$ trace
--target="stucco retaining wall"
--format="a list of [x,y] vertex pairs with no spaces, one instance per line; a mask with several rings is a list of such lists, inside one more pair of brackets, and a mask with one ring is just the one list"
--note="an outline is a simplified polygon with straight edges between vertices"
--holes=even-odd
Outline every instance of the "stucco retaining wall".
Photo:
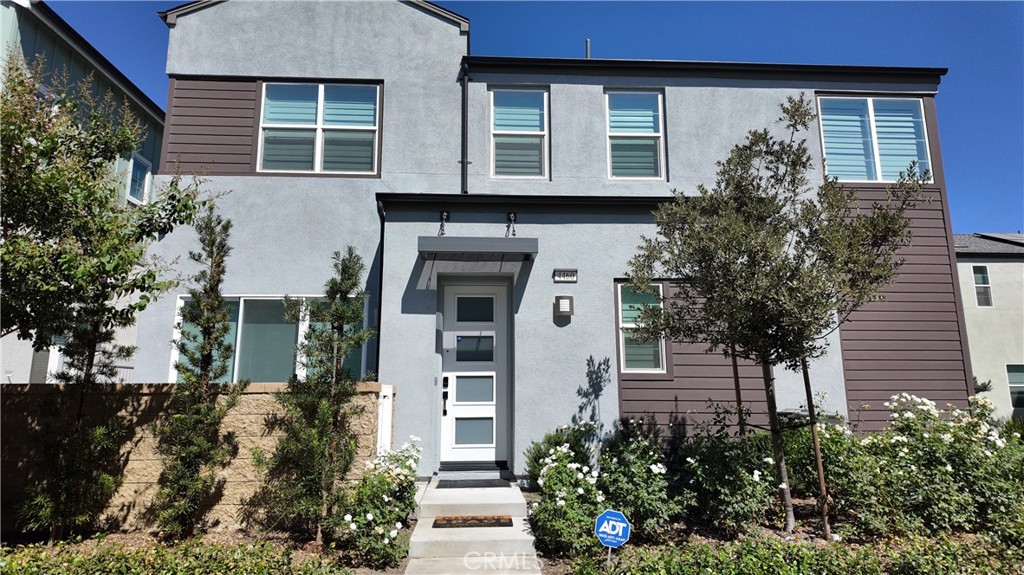
[[[153,530],[154,525],[148,513],[158,488],[157,482],[162,466],[156,447],[153,425],[170,400],[173,385],[132,385],[129,393],[119,397],[116,393],[95,393],[87,401],[85,412],[87,417],[95,417],[116,409],[131,420],[131,436],[123,448],[124,481],[104,511],[101,523],[107,530]],[[25,498],[26,489],[39,477],[38,437],[33,436],[47,421],[39,417],[43,407],[64,391],[63,386],[37,384],[33,385],[0,385],[0,525],[0,531],[9,532],[19,531],[18,512]],[[234,529],[241,526],[242,502],[254,493],[258,483],[251,456],[252,447],[259,447],[268,453],[273,451],[280,432],[268,432],[266,422],[282,409],[272,393],[284,389],[284,384],[252,384],[245,390],[238,404],[226,417],[222,431],[236,435],[238,453],[224,469],[218,471],[220,486],[214,503],[206,518],[211,529]],[[378,440],[378,403],[381,387],[379,383],[358,384],[353,404],[359,414],[353,420],[358,446],[353,473],[358,475],[365,467],[361,461],[375,457]]]

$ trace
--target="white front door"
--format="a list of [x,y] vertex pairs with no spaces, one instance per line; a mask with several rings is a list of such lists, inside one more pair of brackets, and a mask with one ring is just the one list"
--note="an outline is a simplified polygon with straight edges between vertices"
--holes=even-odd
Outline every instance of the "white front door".
[[487,285],[445,285],[443,302],[441,463],[478,462],[484,465],[507,461],[509,409],[508,354],[509,348],[508,287],[504,284]]

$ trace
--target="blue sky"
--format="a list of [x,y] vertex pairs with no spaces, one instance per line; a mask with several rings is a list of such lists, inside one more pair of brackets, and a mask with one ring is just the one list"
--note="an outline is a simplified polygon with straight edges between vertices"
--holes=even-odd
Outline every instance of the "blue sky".
[[[948,67],[937,97],[940,135],[954,233],[1015,232],[1024,229],[1024,3],[1018,2],[544,2],[499,2],[439,1],[441,5],[471,20],[471,50],[474,55],[583,57],[586,37],[592,41],[592,57],[931,67]],[[167,80],[164,70],[168,30],[155,13],[184,2],[98,2],[87,0],[55,0],[47,3],[161,106],[166,104]]]

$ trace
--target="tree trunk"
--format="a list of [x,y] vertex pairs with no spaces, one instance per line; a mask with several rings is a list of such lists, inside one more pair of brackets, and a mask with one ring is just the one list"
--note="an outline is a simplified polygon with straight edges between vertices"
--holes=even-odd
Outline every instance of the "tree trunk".
[[734,383],[736,398],[739,433],[741,437],[746,435],[746,423],[743,408],[741,387],[736,356],[736,348],[734,343],[730,348],[730,353]]
[[779,493],[785,512],[785,532],[791,532],[795,526],[795,518],[791,496],[787,470],[784,453],[781,427],[779,421],[775,395],[774,384],[771,367],[768,363],[762,363],[763,380],[765,385],[767,405],[776,472],[779,483]]
[[820,491],[819,504],[822,513],[823,531],[826,538],[831,540],[831,531],[828,516],[828,500],[827,489],[818,429],[817,424],[816,414],[806,358],[801,360],[808,410],[809,421],[811,428],[814,452]]

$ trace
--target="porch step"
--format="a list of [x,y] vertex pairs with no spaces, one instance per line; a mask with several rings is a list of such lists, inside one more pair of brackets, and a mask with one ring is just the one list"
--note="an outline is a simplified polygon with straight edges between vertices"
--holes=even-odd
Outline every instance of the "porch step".
[[[418,520],[409,542],[409,562],[406,569],[406,574],[417,575],[485,573],[489,575],[510,574],[541,574],[541,564],[534,550],[534,539],[528,522],[526,502],[518,486],[475,488],[438,488],[438,478],[434,477],[426,488],[419,502]],[[480,516],[511,515],[512,527],[433,527],[434,519],[440,516]],[[462,476],[459,480],[470,479]]]
[[526,516],[512,517],[513,526],[506,527],[433,528],[433,518],[420,518],[410,539],[409,555],[413,558],[455,558],[464,559],[493,557],[498,559],[503,558],[510,562],[516,556],[522,561],[526,558],[534,560],[533,538]]
[[426,490],[419,504],[419,518],[443,516],[468,515],[509,515],[515,517],[525,517],[527,513],[526,501],[518,487],[513,484],[508,487],[480,488],[458,488],[436,489],[436,478]]
[[408,563],[405,571],[406,575],[521,575],[542,575],[541,560],[532,553],[522,556],[482,556],[431,558],[412,558]]

